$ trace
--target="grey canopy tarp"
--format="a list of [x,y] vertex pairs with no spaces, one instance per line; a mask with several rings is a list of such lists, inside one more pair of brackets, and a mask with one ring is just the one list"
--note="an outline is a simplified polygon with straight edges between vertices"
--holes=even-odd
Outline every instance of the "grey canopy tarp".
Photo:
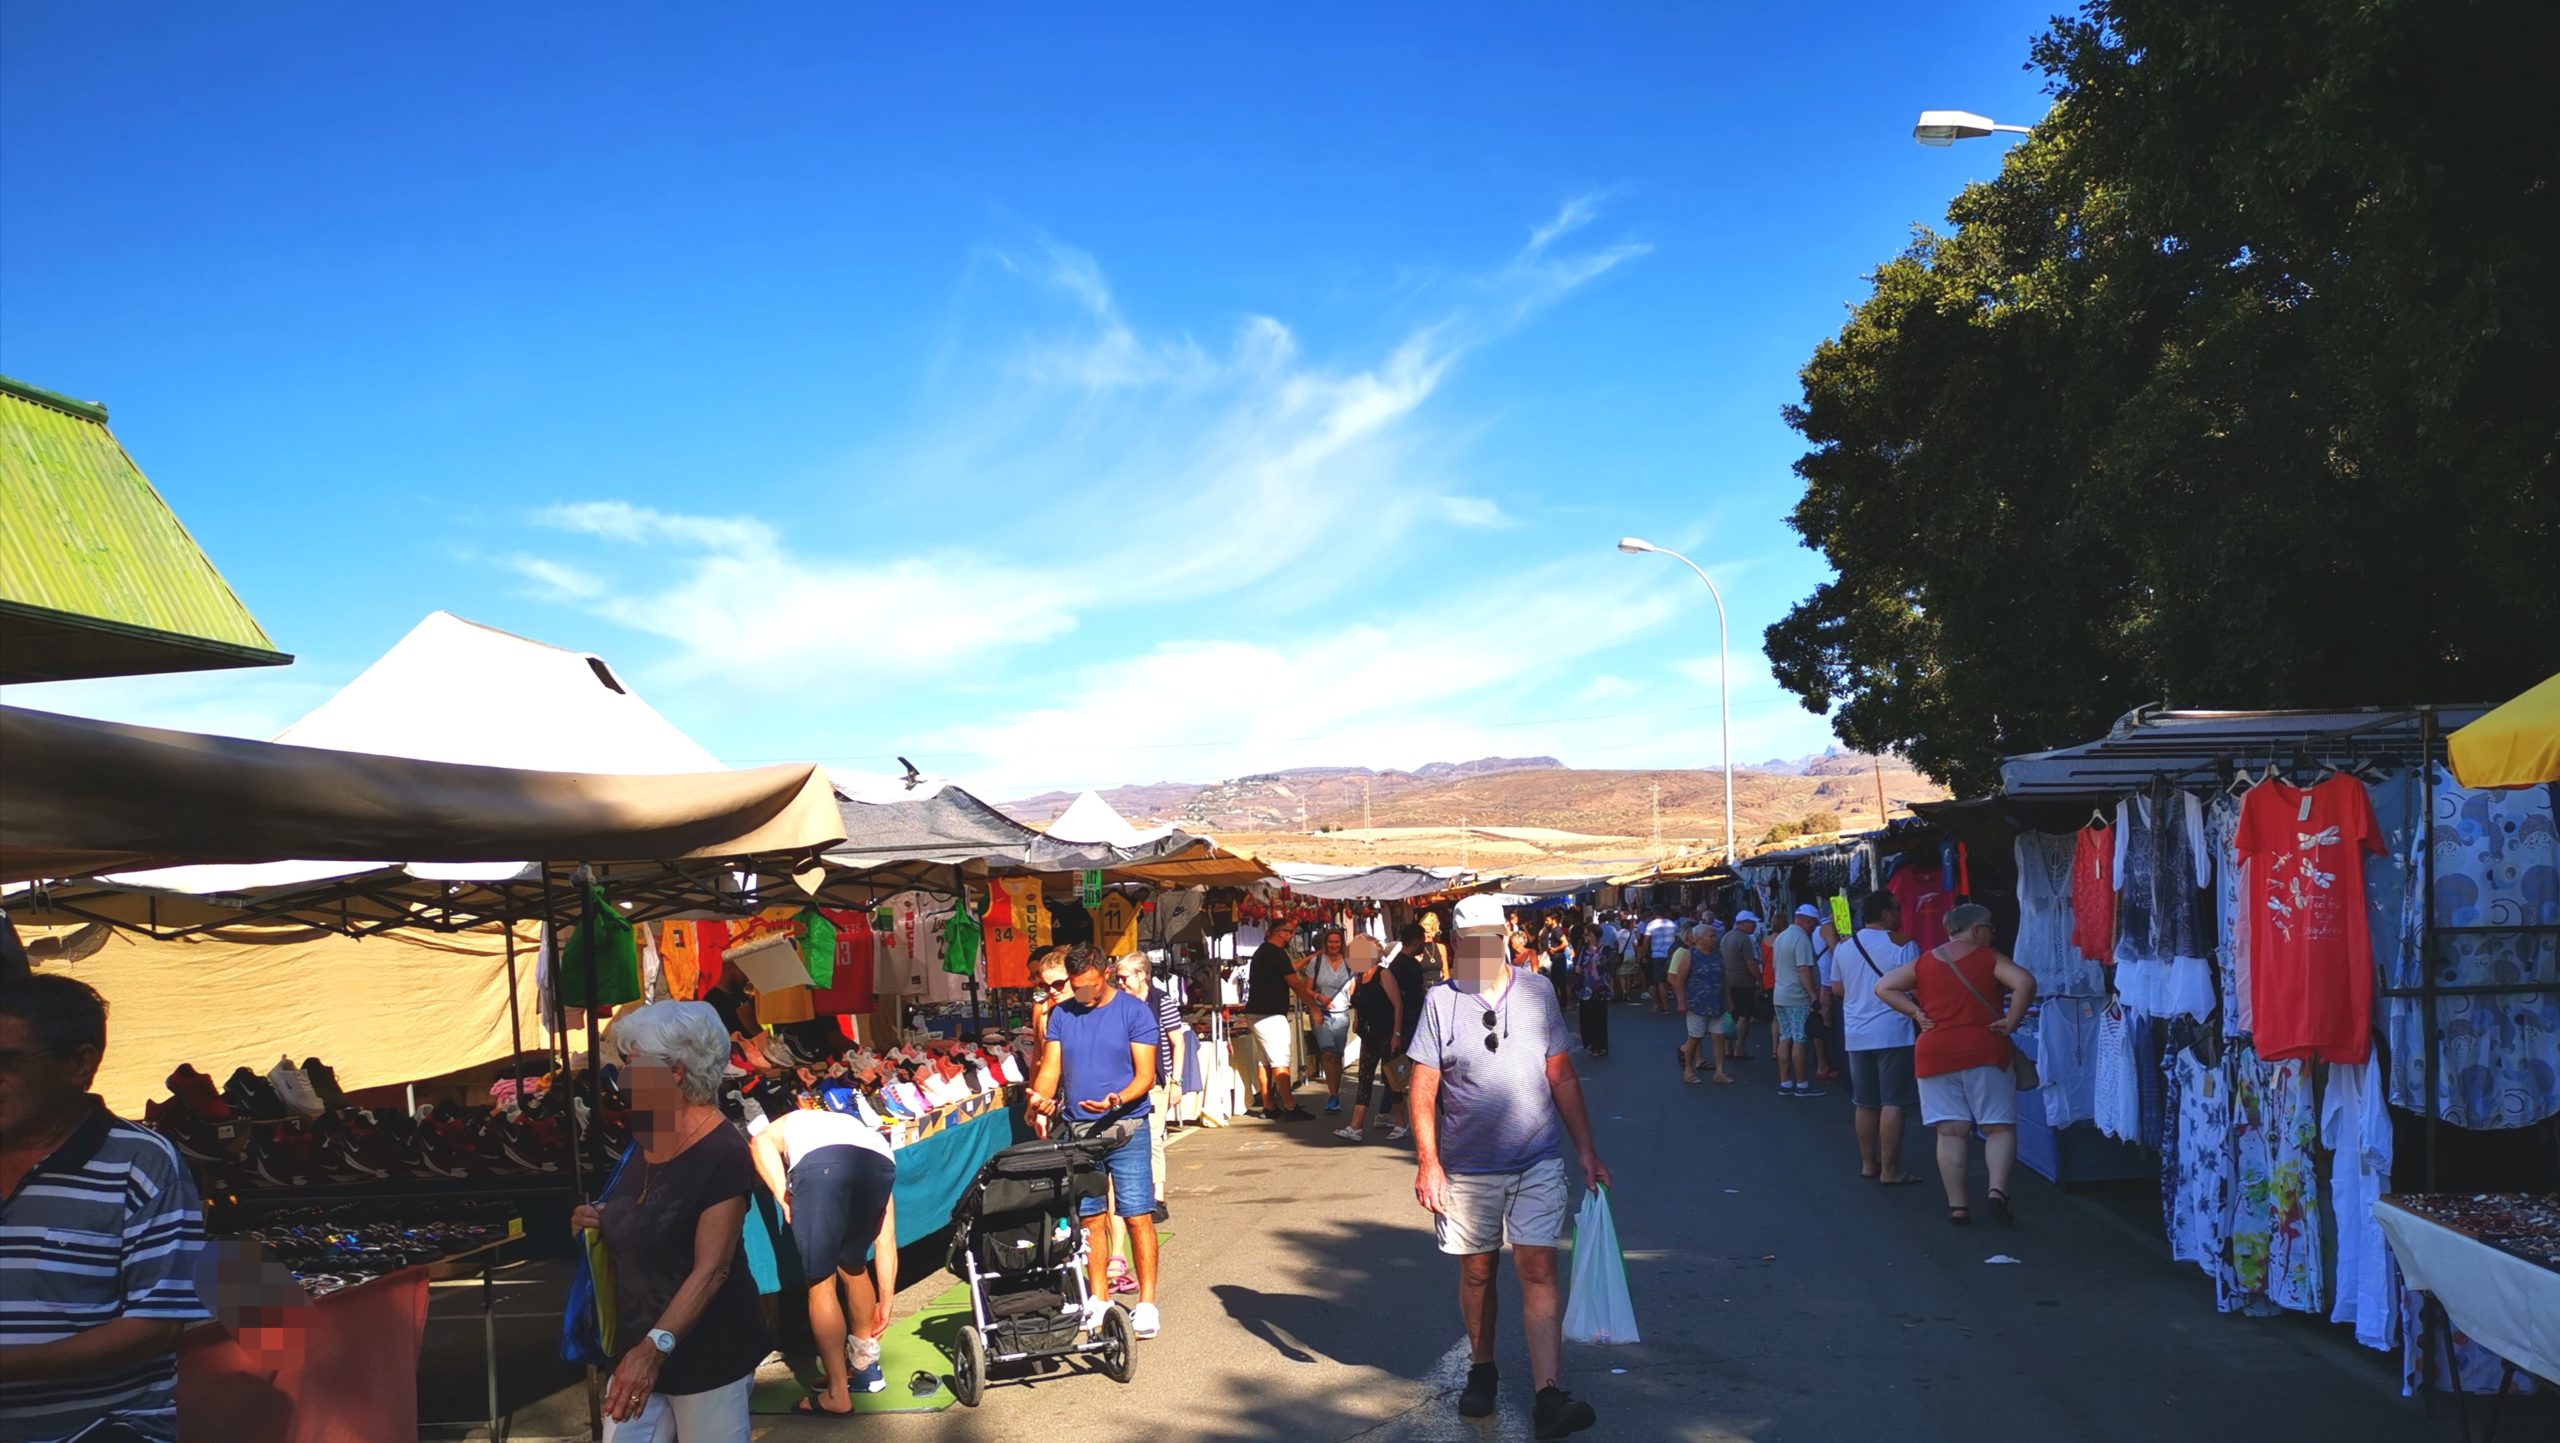
[[0,882],[188,864],[260,862],[283,859],[496,862],[532,857],[605,861],[707,859],[796,852],[812,856],[842,839],[841,825],[824,769],[805,764],[696,775],[636,776],[544,772],[439,763],[168,731],[0,706]]

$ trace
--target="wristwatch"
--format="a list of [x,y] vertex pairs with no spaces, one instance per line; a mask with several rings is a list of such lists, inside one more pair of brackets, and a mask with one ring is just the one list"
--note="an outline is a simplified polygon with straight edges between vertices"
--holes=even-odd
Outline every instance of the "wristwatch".
[[662,1356],[671,1355],[677,1345],[677,1340],[671,1332],[663,1329],[651,1329],[646,1336],[648,1341]]

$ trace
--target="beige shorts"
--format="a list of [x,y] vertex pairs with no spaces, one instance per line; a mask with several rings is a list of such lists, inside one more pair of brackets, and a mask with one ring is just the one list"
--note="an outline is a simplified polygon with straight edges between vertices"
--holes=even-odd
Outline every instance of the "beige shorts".
[[1454,1256],[1497,1252],[1506,1241],[1513,1246],[1557,1247],[1565,1237],[1570,1193],[1562,1158],[1543,1161],[1517,1173],[1450,1174],[1450,1209],[1435,1219],[1438,1250]]

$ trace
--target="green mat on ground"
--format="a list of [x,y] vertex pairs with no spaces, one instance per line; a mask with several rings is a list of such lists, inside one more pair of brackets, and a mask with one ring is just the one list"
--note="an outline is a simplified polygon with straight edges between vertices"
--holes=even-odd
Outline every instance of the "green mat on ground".
[[[917,1310],[894,1318],[882,1338],[882,1364],[887,1385],[880,1394],[852,1394],[854,1414],[932,1412],[947,1408],[957,1402],[948,1387],[957,1335],[971,1315],[966,1283],[955,1283]],[[811,1391],[794,1376],[758,1382],[752,1395],[751,1412],[758,1415],[790,1414]],[[933,1391],[918,1397],[913,1382],[920,1372],[934,1381]],[[1171,1227],[1159,1227],[1159,1250],[1173,1238]]]

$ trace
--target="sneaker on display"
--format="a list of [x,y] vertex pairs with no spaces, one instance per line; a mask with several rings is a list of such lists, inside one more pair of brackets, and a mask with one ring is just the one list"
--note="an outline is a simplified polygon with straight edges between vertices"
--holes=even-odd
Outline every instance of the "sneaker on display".
[[1142,1340],[1151,1339],[1157,1336],[1160,1330],[1160,1314],[1156,1304],[1149,1302],[1140,1302],[1130,1309],[1132,1331],[1135,1337]]
[[347,1107],[347,1099],[336,1078],[333,1070],[316,1058],[306,1058],[300,1070],[328,1110],[339,1110]]
[[316,1117],[329,1110],[303,1071],[286,1058],[267,1072],[266,1079],[284,1105],[294,1113],[307,1117]]

